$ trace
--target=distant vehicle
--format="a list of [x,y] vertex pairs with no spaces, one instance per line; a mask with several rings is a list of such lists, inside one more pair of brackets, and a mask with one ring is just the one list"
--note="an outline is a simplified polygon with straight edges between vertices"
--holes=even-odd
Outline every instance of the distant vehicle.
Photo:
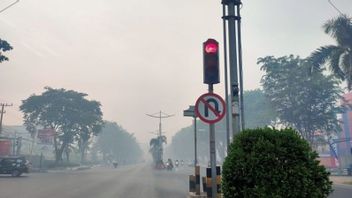
[[167,166],[166,165],[167,170],[171,171],[172,169],[173,171],[174,165],[173,167],[173,163],[171,159],[168,159],[167,164],[166,162]]
[[14,177],[17,177],[24,173],[29,173],[30,165],[29,161],[24,158],[26,157],[18,156],[12,156],[10,157],[0,157],[0,174],[10,174]]
[[118,164],[115,160],[113,163],[113,167],[116,168],[117,168]]
[[178,167],[179,165],[179,161],[177,159],[175,162],[175,166]]

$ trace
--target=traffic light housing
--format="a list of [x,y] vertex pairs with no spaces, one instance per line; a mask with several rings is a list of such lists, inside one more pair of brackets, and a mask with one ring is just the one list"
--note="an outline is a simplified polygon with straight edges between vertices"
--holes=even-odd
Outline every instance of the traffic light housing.
[[207,41],[203,43],[203,83],[206,84],[216,84],[220,82],[219,67],[219,45],[217,41],[213,39],[208,39]]

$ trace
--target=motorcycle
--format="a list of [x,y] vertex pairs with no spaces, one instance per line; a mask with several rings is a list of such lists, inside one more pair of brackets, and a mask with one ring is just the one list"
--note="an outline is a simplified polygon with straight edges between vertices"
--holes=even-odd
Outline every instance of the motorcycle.
[[168,171],[172,171],[174,167],[171,159],[168,159],[167,163],[166,164],[166,168]]

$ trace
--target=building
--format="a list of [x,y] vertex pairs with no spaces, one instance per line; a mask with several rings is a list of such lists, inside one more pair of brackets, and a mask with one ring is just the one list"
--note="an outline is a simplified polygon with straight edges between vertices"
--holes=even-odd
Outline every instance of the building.
[[341,124],[342,132],[336,135],[339,137],[333,142],[336,142],[337,151],[340,164],[341,164],[341,168],[347,168],[351,166],[352,164],[351,135],[352,137],[352,106],[348,108],[348,105],[352,105],[352,92],[344,95],[343,94],[343,98],[341,102],[342,105],[346,106],[346,111],[342,114],[341,119],[342,123]]

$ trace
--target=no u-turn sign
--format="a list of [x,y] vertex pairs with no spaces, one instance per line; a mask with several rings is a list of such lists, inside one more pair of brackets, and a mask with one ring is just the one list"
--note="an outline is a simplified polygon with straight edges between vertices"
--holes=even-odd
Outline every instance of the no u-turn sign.
[[213,93],[206,93],[199,97],[196,102],[195,107],[195,112],[198,117],[204,122],[211,124],[218,122],[224,117],[226,109],[225,101],[218,95]]

